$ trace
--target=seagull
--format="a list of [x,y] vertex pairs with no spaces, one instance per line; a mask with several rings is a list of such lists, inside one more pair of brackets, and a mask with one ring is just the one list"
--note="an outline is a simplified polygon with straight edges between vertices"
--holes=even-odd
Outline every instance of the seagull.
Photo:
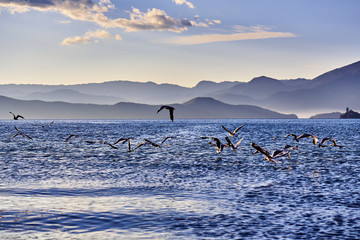
[[246,125],[247,124],[244,124],[238,127],[233,131],[228,130],[226,127],[222,126],[223,129],[228,132],[231,137],[235,137],[233,136],[237,135],[237,133],[240,129]]
[[244,138],[245,137],[243,137],[238,141],[234,147],[233,143],[230,141],[229,137],[226,136],[225,138],[228,144],[232,149],[234,151],[236,151],[240,143],[241,143]]
[[93,144],[98,143],[104,144],[110,146],[111,148],[118,149],[117,147],[111,144],[104,140],[96,141],[86,140],[85,142],[89,144]]
[[174,115],[173,115],[175,108],[171,106],[164,105],[160,107],[157,111],[158,114],[162,109],[166,109],[169,110],[170,118],[173,123],[174,117]]
[[215,144],[213,144],[212,142],[208,142],[213,146],[216,146],[217,148],[217,153],[221,153],[225,147],[231,147],[227,144],[222,144],[220,140],[218,138],[214,137],[201,137],[201,139],[209,139],[209,138],[213,140],[214,142],[215,140]]
[[115,142],[112,144],[115,145],[120,142],[122,142],[122,144],[126,144],[124,143],[128,142],[128,149],[130,152],[131,148],[131,140],[134,139],[130,137],[128,138],[120,138]]
[[289,136],[293,136],[295,141],[299,142],[299,139],[306,138],[308,138],[309,137],[313,139],[313,144],[316,145],[318,141],[318,138],[311,134],[303,134],[299,136],[298,136],[294,134],[288,134],[284,137],[287,138]]
[[80,136],[74,134],[70,134],[65,140],[65,142],[69,141],[70,139],[74,137],[75,138],[79,138]]
[[13,119],[16,120],[18,120],[20,118],[25,119],[23,116],[19,115],[15,115],[14,113],[10,112],[8,113],[11,113],[13,115]]
[[277,164],[277,161],[275,161],[268,151],[260,147],[256,144],[252,142],[250,144],[256,151],[257,152],[264,154],[266,157],[264,159],[270,162],[272,162],[276,164]]
[[139,144],[132,149],[130,151],[130,148],[128,152],[131,152],[142,146],[146,145],[147,143],[148,142],[143,142]]
[[18,132],[8,139],[10,140],[15,137],[17,136],[26,137],[30,139],[31,140],[33,140],[31,137],[26,134],[22,132],[15,126],[14,127],[17,131]]
[[324,137],[326,138],[323,138],[320,142],[318,146],[321,147],[326,147],[328,146],[323,144],[328,141],[332,141],[334,143],[329,145],[331,146],[335,146],[334,147],[336,146],[340,148],[344,147],[342,146],[337,144],[335,139],[333,139],[329,137]]
[[165,137],[160,144],[161,145],[168,139],[172,139],[177,137],[167,136],[169,137]]
[[41,126],[42,127],[44,128],[54,123],[54,121],[52,121],[48,123]]

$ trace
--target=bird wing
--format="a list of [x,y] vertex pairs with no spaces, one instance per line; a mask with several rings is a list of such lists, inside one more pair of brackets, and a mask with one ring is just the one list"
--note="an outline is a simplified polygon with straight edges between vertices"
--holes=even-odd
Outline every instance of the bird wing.
[[288,134],[284,137],[287,138],[289,136],[293,136],[296,141],[298,141],[298,139],[297,135],[293,134]]
[[118,140],[113,143],[113,145],[115,145],[120,142],[124,141],[125,143],[126,139],[127,138],[119,138]]
[[153,146],[156,147],[160,148],[162,147],[158,144],[151,141],[147,139],[144,139],[145,141],[149,143]]
[[25,119],[23,116],[19,115],[17,115],[16,118],[20,118]]
[[19,133],[14,134],[11,138],[10,136],[9,140],[10,140],[19,135]]
[[222,126],[222,128],[230,134],[234,134],[226,128],[227,127]]
[[159,112],[167,106],[162,106],[157,110],[157,114]]
[[174,120],[174,109],[172,108],[170,108],[169,111],[170,118],[173,123]]
[[233,133],[235,134],[237,132],[243,127],[247,124],[244,124],[235,129]]
[[119,148],[109,143],[105,143],[108,145],[112,148],[114,149],[118,149]]
[[243,136],[237,143],[236,142],[235,148],[237,148],[244,138]]
[[234,151],[235,149],[235,147],[229,138],[229,137],[226,136],[225,139],[228,144],[228,146],[230,146]]
[[146,145],[146,142],[143,142],[141,143],[136,146],[131,150],[128,151],[131,152],[142,146]]
[[29,135],[25,134],[23,135],[32,140],[33,140]]

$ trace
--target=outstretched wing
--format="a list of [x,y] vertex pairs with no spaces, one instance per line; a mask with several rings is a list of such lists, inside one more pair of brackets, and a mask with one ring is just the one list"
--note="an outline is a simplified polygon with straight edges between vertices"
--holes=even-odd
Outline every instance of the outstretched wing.
[[243,127],[247,124],[244,124],[235,129],[233,133],[235,134],[236,133]]
[[160,107],[157,111],[157,113],[161,111],[163,109],[167,107],[164,105]]
[[148,143],[150,143],[152,146],[160,148],[162,147],[158,144],[151,141],[147,139],[143,139]]
[[174,120],[174,109],[172,108],[170,108],[169,111],[170,118],[173,123]]
[[222,126],[222,128],[230,134],[232,135],[233,133],[226,128],[227,127]]
[[237,143],[236,142],[235,148],[237,148],[244,138],[243,136]]

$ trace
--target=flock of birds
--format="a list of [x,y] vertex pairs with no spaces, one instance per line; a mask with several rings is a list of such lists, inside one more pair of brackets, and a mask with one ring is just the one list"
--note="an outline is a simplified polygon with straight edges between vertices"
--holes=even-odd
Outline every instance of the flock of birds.
[[[141,147],[146,145],[150,145],[157,148],[161,148],[168,139],[177,138],[173,136],[166,136],[160,143],[156,143],[148,139],[145,139],[132,148],[132,142],[134,139],[130,137],[126,138],[120,138],[113,143],[109,143],[108,141],[100,140],[96,141],[90,140],[85,140],[86,143],[91,144],[99,143],[107,145],[114,149],[118,149],[117,145],[118,143],[127,144],[128,152],[132,152]],[[285,156],[290,158],[290,150],[298,150],[299,148],[295,146],[287,145],[280,149],[276,149],[270,153],[270,151],[266,149],[261,147],[252,141],[250,144],[255,150],[253,154],[259,153],[264,155],[264,160],[277,164],[278,163],[277,159]],[[342,148],[343,146],[337,144],[336,140],[330,137],[324,137],[321,141],[315,136],[311,134],[305,133],[300,135],[292,134],[293,133],[285,135],[285,138],[289,137],[293,137],[296,142],[299,142],[300,139],[308,138],[312,138],[313,145],[318,145],[318,147],[328,147],[330,146],[335,147]],[[229,148],[234,151],[242,149],[239,147],[244,138],[244,136],[234,144],[233,144],[231,140],[227,135],[225,138],[226,143],[222,143],[218,137],[211,137],[205,136],[199,138],[204,139],[208,139],[212,140],[208,142],[211,146],[215,147],[217,153],[222,153],[225,148]],[[227,132],[229,136],[233,138],[237,137],[239,132],[246,124],[244,124],[231,131],[224,126],[221,127]],[[157,111],[157,113],[166,108],[169,112],[170,119],[173,123],[174,119],[174,112],[175,108],[167,105],[162,105]],[[14,126],[17,132],[12,136],[8,139],[10,140],[18,136],[27,138],[33,140],[30,136],[24,133]],[[73,138],[80,138],[82,137],[76,134],[71,134],[65,139],[65,143],[69,141]],[[15,115],[14,113],[10,112],[13,116],[13,120],[26,119],[20,115]],[[54,123],[54,120],[46,124],[40,126],[42,127],[46,127]],[[327,142],[332,142],[332,144],[326,145]]]

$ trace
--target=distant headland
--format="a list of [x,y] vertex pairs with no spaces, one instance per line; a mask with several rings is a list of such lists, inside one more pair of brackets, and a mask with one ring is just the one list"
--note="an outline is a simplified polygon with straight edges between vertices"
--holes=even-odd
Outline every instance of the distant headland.
[[348,108],[346,108],[346,112],[340,115],[340,118],[345,118],[343,119],[350,118],[360,118],[360,113],[354,111]]

